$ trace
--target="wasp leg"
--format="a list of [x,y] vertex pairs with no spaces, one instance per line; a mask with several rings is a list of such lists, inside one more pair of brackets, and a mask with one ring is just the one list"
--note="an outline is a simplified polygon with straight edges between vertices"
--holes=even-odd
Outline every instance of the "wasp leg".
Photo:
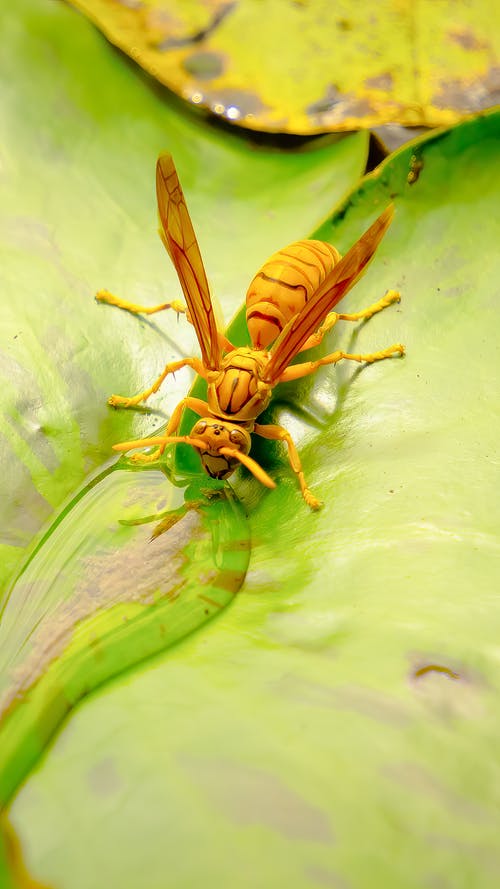
[[[171,416],[165,431],[165,438],[172,436],[177,435],[178,430],[183,410],[186,408],[190,409],[200,416],[206,416],[209,410],[208,405],[205,401],[197,398],[187,396],[178,403]],[[149,454],[138,453],[131,456],[131,461],[137,463],[152,463],[157,461],[163,454],[168,442],[165,442]],[[135,448],[144,446],[148,439],[142,439],[133,443]]]
[[361,312],[350,314],[345,314],[339,313],[336,317],[340,320],[353,321],[366,320],[370,318],[375,314],[386,308],[394,302],[400,302],[401,297],[399,292],[395,290],[389,290],[383,297]]
[[[236,348],[227,338],[222,332],[218,332],[218,338],[222,351],[227,353],[235,350]],[[187,315],[188,320],[191,321],[189,315]]]
[[322,503],[311,492],[307,486],[305,480],[299,456],[290,434],[287,430],[278,425],[267,425],[255,424],[253,431],[258,435],[269,440],[282,441],[286,442],[288,449],[288,458],[291,466],[298,479],[303,497],[311,509],[316,510],[321,509]]
[[177,300],[148,307],[123,300],[105,289],[102,289],[96,293],[95,299],[99,302],[120,308],[135,314],[153,314],[164,310],[171,309],[178,314],[187,314],[187,309],[184,304]]
[[131,397],[127,397],[118,395],[113,395],[108,399],[108,403],[116,408],[118,406],[127,408],[136,405],[150,397],[150,395],[158,391],[158,390],[168,375],[177,371],[186,366],[190,367],[199,375],[206,379],[206,371],[201,360],[194,357],[180,360],[176,362],[172,362],[166,365],[162,373],[156,380],[151,387],[135,396]]
[[[187,322],[192,323],[192,320],[189,311],[185,305],[178,300],[149,307],[137,304],[123,300],[105,289],[96,292],[95,300],[99,302],[120,308],[134,314],[141,314],[150,315],[164,310],[171,309],[178,314],[185,314]],[[227,338],[223,333],[219,332],[219,342],[222,350],[227,352],[232,351],[236,348]]]
[[290,366],[280,376],[278,382],[287,382],[298,379],[313,373],[321,366],[331,364],[335,364],[344,359],[359,362],[371,363],[388,358],[396,354],[404,355],[405,349],[402,344],[394,344],[387,348],[373,353],[353,354],[344,352],[339,350],[318,360]]
[[326,316],[325,320],[315,333],[314,333],[308,338],[303,346],[300,350],[300,352],[316,347],[320,345],[325,335],[332,329],[339,319],[340,316],[336,312],[331,312]]
[[400,301],[400,292],[393,290],[389,290],[385,296],[361,312],[349,314],[332,312],[327,315],[324,322],[316,332],[310,336],[300,351],[304,351],[317,346],[321,343],[326,333],[330,331],[337,322],[339,320],[355,322],[361,320],[367,320],[393,303]]

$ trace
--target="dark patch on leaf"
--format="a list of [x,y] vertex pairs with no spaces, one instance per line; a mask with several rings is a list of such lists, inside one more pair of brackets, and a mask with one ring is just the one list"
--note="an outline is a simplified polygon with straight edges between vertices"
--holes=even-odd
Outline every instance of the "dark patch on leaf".
[[306,875],[308,884],[312,882],[315,885],[327,887],[327,889],[352,889],[353,884],[343,876],[319,865],[309,865],[306,869]]
[[431,673],[439,674],[447,677],[452,680],[458,680],[462,678],[459,673],[453,670],[449,667],[442,664],[430,663],[432,664],[426,664],[419,667],[413,671],[413,678],[417,680],[421,679]]
[[306,113],[311,116],[322,115],[332,110],[343,98],[342,94],[334,84],[329,84],[327,87],[323,97],[312,103],[306,107]]
[[225,817],[239,825],[265,827],[293,840],[331,844],[334,840],[330,823],[325,813],[286,785],[275,775],[260,768],[221,758],[203,758],[181,753],[179,759],[181,764],[210,799],[210,803],[222,811]]
[[394,85],[392,73],[389,71],[367,79],[365,81],[365,86],[368,88],[373,88],[388,91],[392,90]]
[[442,84],[440,91],[431,99],[436,108],[449,108],[464,112],[476,112],[500,103],[500,66],[492,66],[482,77],[471,80],[463,78],[451,79]]
[[421,702],[436,716],[443,721],[448,722],[458,719],[478,719],[482,714],[485,706],[483,695],[487,689],[484,679],[479,674],[473,675],[462,666],[445,662],[439,658],[418,659],[410,672],[410,681]]
[[478,37],[470,30],[466,29],[461,30],[455,29],[457,30],[450,30],[448,35],[451,40],[459,45],[466,50],[487,50],[491,48],[491,44],[488,42]]
[[122,784],[119,777],[114,760],[109,756],[99,760],[91,767],[87,773],[87,780],[90,788],[95,795],[104,798],[108,798],[116,795],[121,788]]
[[254,116],[264,111],[267,107],[262,101],[259,95],[249,90],[231,89],[220,89],[215,92],[206,92],[198,100],[207,106],[215,114],[232,122],[241,121],[242,119]]
[[158,49],[162,51],[202,42],[210,36],[237,4],[234,0],[222,5],[216,9],[210,22],[203,28],[190,35],[180,36],[171,36],[166,38],[159,43]]
[[[444,783],[436,767],[436,773],[431,772],[415,762],[393,762],[384,769],[386,776],[398,784],[402,789],[406,788],[412,795],[419,796],[435,801],[451,814],[453,818],[462,818],[466,822],[472,819],[479,821],[489,820],[489,813],[479,804],[466,798]],[[442,755],[447,755],[445,750]]]
[[290,674],[274,684],[280,696],[286,696],[307,706],[328,708],[355,712],[381,723],[398,726],[407,725],[410,715],[400,702],[383,693],[354,685],[344,685],[340,687],[331,687],[327,685],[302,679],[300,676]]
[[[187,516],[185,522],[172,533],[160,537],[152,543],[149,539],[149,530],[145,527],[138,528],[135,537],[119,551],[110,548],[92,556],[83,557],[80,561],[82,576],[70,600],[62,602],[40,621],[32,633],[22,662],[9,675],[9,685],[0,699],[0,712],[4,713],[16,697],[26,691],[71,642],[76,626],[102,610],[124,603],[152,604],[162,597],[175,596],[181,581],[180,571],[183,563],[182,549],[201,530]],[[99,646],[95,643],[95,656],[100,657]],[[58,582],[64,576],[62,571],[57,577]]]
[[409,185],[413,185],[417,182],[424,167],[424,159],[420,156],[416,154],[412,154],[410,161],[410,169],[407,176],[407,181]]
[[223,74],[225,66],[223,57],[220,53],[207,51],[203,51],[194,53],[184,59],[182,64],[187,73],[200,80],[211,80]]

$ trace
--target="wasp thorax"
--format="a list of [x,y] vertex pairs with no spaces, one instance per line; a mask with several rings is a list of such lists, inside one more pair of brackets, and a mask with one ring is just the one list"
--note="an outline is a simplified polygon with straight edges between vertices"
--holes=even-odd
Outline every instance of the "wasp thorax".
[[222,379],[216,389],[218,401],[221,408],[224,413],[235,414],[239,413],[249,400],[255,394],[257,387],[257,381],[254,374],[238,368],[229,368],[224,374]]
[[[212,410],[218,414],[234,416],[237,421],[244,422],[252,420],[266,407],[270,400],[271,388],[263,383],[262,376],[269,357],[267,353],[246,348],[242,348],[233,351],[225,357],[221,374],[214,384],[211,397],[209,385],[209,403]],[[266,391],[261,391],[263,385]]]

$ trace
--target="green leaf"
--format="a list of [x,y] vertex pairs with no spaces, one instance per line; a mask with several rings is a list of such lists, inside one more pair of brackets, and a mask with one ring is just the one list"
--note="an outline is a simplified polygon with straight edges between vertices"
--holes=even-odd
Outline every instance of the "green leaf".
[[20,0],[15,9],[6,6],[0,16],[2,46],[1,71],[2,157],[0,246],[3,284],[0,308],[1,403],[0,460],[6,468],[1,481],[0,591],[4,587],[39,529],[84,479],[110,457],[112,443],[152,431],[186,391],[188,381],[182,375],[152,405],[160,415],[110,411],[105,401],[112,392],[134,393],[156,377],[166,361],[197,349],[193,331],[173,317],[144,322],[93,302],[93,294],[104,286],[126,298],[153,304],[179,295],[178,281],[156,232],[154,165],[159,151],[169,149],[175,157],[198,233],[209,276],[227,319],[242,302],[249,280],[270,252],[307,232],[353,184],[366,164],[367,134],[356,134],[339,141],[321,141],[282,154],[267,146],[254,147],[236,135],[209,128],[200,118],[182,114],[149,80],[141,79],[86,21],[64,5]]
[[128,887],[163,887],[166,875],[175,886],[224,885],[262,885],[304,887],[327,885],[420,887],[427,885],[490,887],[499,874],[498,707],[498,530],[500,517],[496,487],[498,352],[495,343],[499,184],[496,174],[500,121],[498,112],[426,138],[397,153],[361,184],[319,233],[345,249],[389,200],[396,202],[396,218],[366,276],[345,302],[345,310],[360,310],[390,287],[400,287],[403,301],[356,329],[339,324],[332,343],[365,352],[402,340],[408,356],[360,369],[340,365],[280,394],[273,411],[295,435],[310,487],[326,501],[321,514],[306,510],[283,455],[262,449],[280,487],[269,493],[244,476],[234,486],[247,508],[252,531],[251,566],[243,589],[223,618],[118,683],[105,687],[73,715],[42,764],[19,793],[9,812],[38,878],[72,889],[112,884]]
[[[83,19],[61,5],[41,6],[33,0],[25,0],[0,16],[2,44],[2,157],[0,245],[4,286],[0,306],[1,396],[2,521],[0,547],[1,676],[4,710],[0,735],[1,807],[43,752],[66,711],[103,681],[190,633],[228,603],[244,576],[248,552],[246,523],[231,497],[209,504],[211,520],[207,523],[201,506],[186,519],[198,517],[199,531],[188,539],[170,530],[159,538],[159,553],[148,543],[151,525],[116,526],[133,509],[135,520],[176,505],[175,494],[161,473],[120,473],[108,464],[113,442],[149,431],[168,414],[188,385],[182,374],[149,412],[114,412],[105,402],[112,390],[134,391],[156,376],[166,360],[196,349],[192,330],[171,318],[149,323],[95,304],[92,293],[107,285],[126,298],[154,302],[180,293],[175,274],[155,233],[154,164],[159,151],[168,147],[175,155],[212,281],[228,316],[240,303],[251,276],[269,253],[313,226],[358,177],[366,161],[367,136],[358,134],[339,141],[323,140],[282,153],[265,144],[258,148],[179,112],[146,80],[141,80]],[[0,884],[33,887],[22,860],[22,850],[10,828],[0,845]],[[157,563],[185,559],[181,580]]]
[[247,570],[250,546],[247,523],[242,510],[229,489],[211,487],[202,476],[189,486],[183,499],[158,471],[128,471],[122,460],[87,484],[53,523],[18,578],[5,605],[0,626],[0,729],[2,757],[0,772],[0,799],[5,803],[42,754],[60,724],[77,702],[104,682],[178,642],[226,608],[242,584]]

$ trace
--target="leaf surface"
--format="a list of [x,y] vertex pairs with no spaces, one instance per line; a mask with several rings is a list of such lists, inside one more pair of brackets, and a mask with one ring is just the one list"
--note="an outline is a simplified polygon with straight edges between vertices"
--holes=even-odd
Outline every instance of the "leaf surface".
[[496,176],[500,115],[490,114],[418,142],[396,154],[363,183],[317,233],[346,249],[390,198],[396,205],[395,220],[366,276],[346,300],[345,310],[358,311],[391,286],[401,288],[403,301],[356,330],[337,327],[333,340],[363,351],[402,340],[408,356],[359,370],[345,365],[280,392],[272,410],[298,441],[308,483],[326,501],[322,513],[311,515],[303,504],[282,453],[265,442],[261,453],[279,486],[270,493],[242,475],[235,489],[247,508],[252,532],[252,559],[244,588],[222,619],[120,682],[108,686],[77,711],[12,805],[10,814],[38,878],[68,889],[102,886],[102,876],[125,889],[140,886],[146,860],[150,887],[162,887],[167,870],[174,885],[231,884],[235,872],[242,887],[259,885],[318,886],[444,885],[489,887],[499,874],[498,695],[498,503],[495,497],[499,435],[496,399],[500,355],[495,344],[499,184]]
[[85,13],[111,41],[159,81],[188,101],[231,123],[259,130],[305,134],[398,124],[410,127],[448,125],[498,102],[500,45],[498,29],[493,27],[491,0],[428,2],[358,2],[322,0],[266,0],[265,7],[257,0],[197,0],[159,0],[137,3],[113,2],[109,0],[71,0],[72,4]]
[[0,461],[5,470],[1,480],[0,587],[2,591],[41,527],[92,472],[110,458],[112,443],[154,432],[189,386],[187,375],[178,375],[150,405],[156,413],[113,411],[105,404],[110,393],[135,394],[155,379],[167,361],[199,352],[193,330],[172,314],[143,321],[93,301],[94,292],[105,287],[127,299],[152,305],[181,295],[175,272],[156,233],[155,162],[160,151],[167,148],[174,155],[214,291],[228,320],[242,301],[250,279],[268,255],[321,221],[335,201],[345,194],[364,168],[367,148],[366,133],[281,154],[271,147],[256,148],[235,135],[211,130],[204,122],[170,104],[111,48],[89,23],[62,4],[40,4],[34,0],[20,0],[15,9],[5,7],[0,16],[2,43],[0,100],[2,125],[0,248],[3,286],[0,304]]

